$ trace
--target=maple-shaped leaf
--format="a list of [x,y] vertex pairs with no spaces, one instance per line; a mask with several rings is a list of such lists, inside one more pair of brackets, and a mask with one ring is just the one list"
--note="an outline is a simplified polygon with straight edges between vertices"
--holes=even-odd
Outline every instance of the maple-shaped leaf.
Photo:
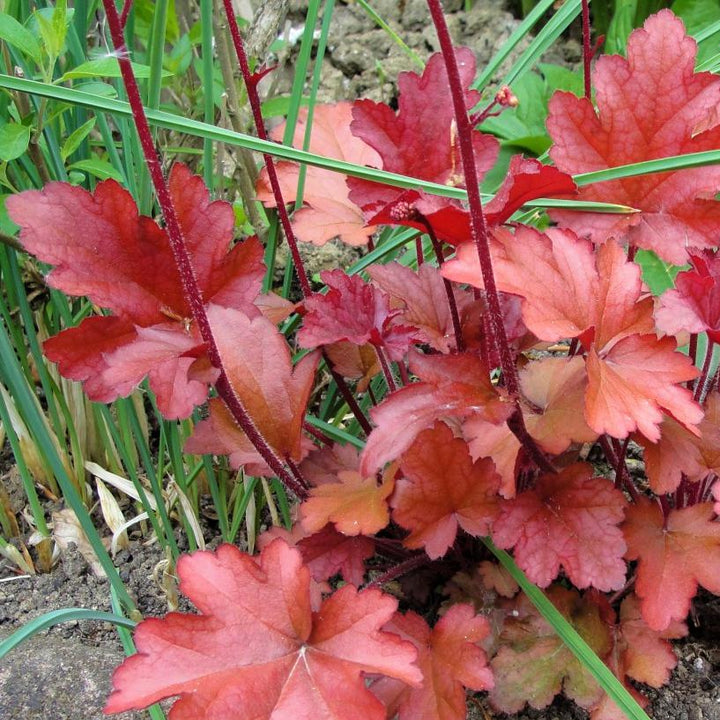
[[[647,476],[651,489],[658,495],[673,492],[681,483],[683,475],[697,479],[702,474],[702,459],[697,437],[670,416],[666,416],[660,427],[660,438],[655,444],[640,434],[636,436],[637,442],[644,448],[643,457]],[[705,418],[697,428],[704,435],[702,430]]]
[[[445,63],[441,53],[435,53],[428,61],[421,76],[411,72],[401,73],[398,78],[398,113],[387,105],[367,100],[360,100],[353,103],[351,132],[378,152],[382,160],[382,169],[442,184],[459,185],[464,182],[452,100]],[[397,189],[365,181],[358,183],[354,179],[351,183],[351,199],[365,209],[372,204],[376,209],[390,201],[401,192]],[[457,48],[455,52],[468,111],[480,101],[479,93],[469,88],[476,75],[475,54],[470,48]],[[493,137],[474,130],[472,140],[479,174],[484,174],[494,165],[499,146]]]
[[[514,610],[506,621],[499,640],[500,649],[490,663],[496,685],[489,695],[492,705],[503,712],[512,713],[520,711],[527,704],[538,710],[547,707],[561,691],[583,708],[590,708],[602,697],[602,691],[587,668],[560,639],[551,625],[541,616],[526,595],[520,594],[515,601]],[[573,590],[554,585],[545,593],[565,618],[601,658],[607,654],[611,645],[608,627],[597,604]]]
[[716,343],[720,342],[720,265],[720,257],[714,252],[705,251],[704,253],[690,253],[690,263],[694,266],[692,270],[680,273],[676,276],[674,289],[666,291],[660,298],[655,313],[658,328],[665,333],[676,335],[680,333],[696,333],[707,332],[710,339]]
[[[321,246],[335,237],[350,245],[356,246],[365,245],[376,228],[365,225],[362,212],[348,197],[349,192],[343,175],[321,168],[306,165],[302,197],[304,206],[293,214],[292,225],[299,240]],[[308,151],[324,156],[360,165],[378,166],[381,160],[377,152],[350,131],[352,116],[352,103],[340,102],[335,104],[315,105]],[[296,202],[300,170],[294,163],[281,162],[276,165],[281,191],[286,202]],[[257,199],[269,207],[275,207],[275,200],[264,168],[257,183]],[[293,140],[293,147],[302,148],[307,128],[308,108],[300,108]],[[273,139],[281,141],[285,128],[284,122],[272,132]]]
[[[644,27],[631,33],[627,45],[627,59],[619,56],[603,56],[596,62],[593,74],[593,86],[596,93],[597,113],[589,100],[564,92],[555,93],[549,104],[548,131],[554,142],[549,154],[559,169],[571,174],[589,172],[659,158],[716,149],[720,144],[717,109],[720,98],[720,80],[714,73],[694,73],[697,45],[694,39],[686,35],[683,23],[668,10],[663,10],[646,20]],[[611,236],[622,242],[655,251],[663,260],[682,266],[687,260],[687,247],[715,247],[720,229],[720,204],[713,199],[720,184],[720,168],[704,167],[634,177],[588,185],[580,189],[579,199],[620,203],[642,211],[624,215],[551,210],[551,218],[600,244]]]
[[[652,300],[644,291],[638,265],[628,261],[622,246],[610,239],[595,253],[590,243],[578,238],[570,231],[554,228],[544,233],[520,226],[514,234],[503,228],[494,232],[493,255],[497,284],[500,289],[523,297],[523,317],[528,328],[541,340],[556,341],[566,338],[579,338],[587,351],[588,386],[586,391],[585,418],[591,430],[621,438],[638,429],[652,441],[659,439],[659,426],[665,411],[690,428],[703,417],[689,390],[678,385],[700,374],[688,357],[676,352],[676,342],[670,338],[657,339],[652,314]],[[443,275],[451,280],[481,284],[477,254],[461,246],[456,260],[443,265]]]
[[391,308],[390,297],[385,293],[371,284],[365,282],[357,275],[348,276],[341,269],[321,272],[322,281],[330,288],[326,294],[315,294],[307,298],[304,303],[307,311],[303,325],[298,334],[298,342],[303,347],[312,348],[345,340],[360,346],[369,343],[386,349],[391,359],[398,360],[402,358],[415,338],[416,330],[402,324],[401,310]]
[[[437,238],[454,245],[458,245],[469,242],[471,238],[471,226],[470,213],[460,201],[427,194],[419,190],[409,189],[394,195],[393,199],[380,206],[379,211],[367,213],[369,222],[376,224],[411,226],[425,233],[431,227]],[[544,165],[534,159],[527,159],[517,154],[511,160],[507,175],[495,196],[485,207],[486,226],[493,228],[506,222],[515,211],[531,200],[543,197],[565,197],[576,194],[576,186],[571,177],[551,166]],[[364,198],[362,181],[352,180],[351,187],[360,186],[361,190],[355,193],[359,203]],[[376,209],[377,202],[365,206]]]
[[[8,198],[8,212],[19,226],[22,245],[41,260],[55,266],[48,277],[49,284],[70,295],[87,295],[93,303],[113,311],[113,317],[93,317],[49,340],[44,348],[48,357],[59,364],[62,375],[85,383],[90,399],[106,403],[132,391],[147,374],[161,411],[168,418],[187,417],[207,396],[208,377],[192,377],[193,360],[205,355],[205,346],[195,327],[165,230],[149,217],[140,216],[131,195],[112,179],[98,184],[94,193],[63,183],[50,183],[41,191],[28,191]],[[205,302],[235,307],[251,315],[260,314],[253,303],[259,295],[265,270],[260,242],[253,238],[229,248],[233,239],[234,217],[229,203],[211,201],[201,178],[192,175],[187,167],[176,164],[169,175],[169,188]]]
[[412,533],[402,542],[411,549],[423,548],[432,560],[444,555],[454,542],[457,534],[458,526],[475,537],[487,535],[498,512],[498,493],[500,480],[490,459],[486,458],[473,462],[464,439],[454,437],[452,430],[444,423],[438,422],[430,429],[420,433],[414,443],[401,457],[401,470],[404,477],[398,480],[391,502],[393,519]]
[[622,521],[627,503],[622,494],[607,479],[594,476],[591,465],[576,463],[555,474],[541,476],[534,487],[503,503],[491,535],[500,548],[514,548],[515,560],[533,583],[546,588],[558,574],[561,566],[577,588],[594,587],[604,591],[617,590],[625,584],[626,568],[623,556],[627,548],[619,525]]
[[414,353],[409,356],[409,368],[420,380],[389,395],[384,402],[371,410],[371,416],[376,426],[369,436],[361,458],[361,474],[369,475],[407,450],[421,431],[431,427],[435,421],[444,417],[465,417],[473,415],[495,423],[502,423],[514,412],[514,406],[491,384],[488,371],[479,357],[468,353],[430,356]]
[[258,548],[263,549],[278,537],[301,552],[304,564],[308,567],[314,580],[319,583],[323,583],[339,573],[347,583],[357,586],[362,585],[365,574],[365,561],[374,555],[375,545],[372,538],[364,536],[349,536],[339,533],[330,523],[318,532],[308,534],[299,522],[293,525],[291,532],[281,527],[273,527],[258,537]]
[[[395,262],[382,265],[375,265],[368,268],[368,273],[376,285],[403,305],[402,323],[417,329],[420,341],[443,353],[447,353],[456,348],[452,318],[444,281],[438,269],[427,263],[423,264],[416,272],[400,263]],[[470,291],[452,287],[460,323],[461,330],[467,347],[476,344],[486,304],[475,299]]]
[[464,720],[467,712],[465,688],[480,691],[493,688],[493,677],[487,665],[485,653],[478,645],[488,634],[489,626],[486,618],[476,613],[470,604],[456,604],[430,629],[424,619],[412,611],[404,615],[397,613],[383,629],[396,633],[404,640],[412,642],[418,650],[418,665],[422,671],[424,680],[421,688],[412,688],[390,679],[382,679],[372,685],[372,691],[386,703],[389,718],[397,716],[398,720]]
[[336,481],[323,483],[311,489],[308,498],[300,505],[300,517],[303,528],[309,532],[316,532],[331,521],[338,531],[346,535],[373,535],[387,526],[390,516],[387,499],[393,491],[395,470],[391,467],[384,474],[380,485],[374,476],[364,477],[357,471],[345,470],[338,473]]
[[643,619],[638,598],[633,594],[624,599],[620,609],[620,627],[626,674],[634,680],[659,689],[669,681],[671,673],[677,663],[677,658],[668,640],[681,638],[687,635],[688,629],[685,623],[677,621],[671,623],[666,629],[659,631],[651,629]]
[[627,545],[626,557],[630,560],[638,560],[637,576],[635,591],[641,601],[642,616],[652,630],[663,631],[674,621],[683,621],[690,610],[690,605],[699,585],[716,594],[720,594],[720,523],[716,522],[712,503],[703,503],[680,509],[672,509],[665,518],[658,503],[641,496],[627,511],[623,529]]
[[397,609],[397,601],[375,589],[360,592],[348,584],[324,601],[319,611],[312,613],[309,588],[310,574],[297,550],[278,539],[265,548],[256,560],[233,546],[223,545],[215,552],[199,552],[179,558],[177,568],[181,590],[199,610],[201,615],[169,614],[163,619],[144,620],[134,631],[138,654],[127,659],[114,673],[112,692],[105,709],[106,714],[145,707],[163,698],[180,695],[171,712],[172,720],[205,720],[236,717],[297,720],[385,720],[383,705],[365,688],[363,673],[380,673],[416,686],[423,675],[412,663],[417,655],[413,645],[381,629]]
[[[304,455],[302,425],[319,357],[317,353],[308,354],[293,368],[289,346],[284,337],[271,322],[262,316],[251,319],[240,311],[210,305],[208,315],[230,384],[264,439],[280,457],[300,461]],[[213,400],[210,405],[210,418],[198,424],[193,435],[186,445],[186,452],[229,454],[236,466],[252,463],[255,470],[263,468],[264,462],[222,403]],[[258,474],[267,474],[267,470]]]

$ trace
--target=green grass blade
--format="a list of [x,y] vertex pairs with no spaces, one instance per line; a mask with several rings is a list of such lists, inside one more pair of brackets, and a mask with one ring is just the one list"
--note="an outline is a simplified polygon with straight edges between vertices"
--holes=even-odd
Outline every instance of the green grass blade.
[[540,0],[526,16],[521,23],[506,41],[480,74],[477,80],[473,83],[473,87],[481,91],[493,78],[498,69],[512,52],[520,41],[527,35],[535,25],[551,7],[555,4],[555,0]]
[[489,538],[483,538],[483,542],[511,575],[548,623],[550,623],[557,634],[608,695],[618,706],[629,720],[651,720],[614,674],[598,657],[590,647],[537,586],[530,582],[525,574],[517,565],[509,554],[495,546]]
[[158,108],[160,103],[160,97],[163,75],[162,65],[165,46],[165,40],[167,28],[168,6],[169,0],[155,0],[150,42],[149,53],[150,76],[148,86],[147,105],[151,108]]
[[[203,100],[204,119],[206,123],[212,124],[215,111],[213,95],[214,78],[213,53],[213,27],[212,23],[213,5],[213,0],[201,0],[200,5],[202,36],[202,66]],[[203,175],[206,186],[212,191],[215,186],[213,167],[213,148],[211,139],[205,138],[203,142]]]
[[[369,3],[365,0],[356,0],[356,2],[377,25],[386,32],[396,45],[401,48],[421,71],[425,69],[425,63],[400,37],[385,21]],[[552,3],[555,0],[544,0],[544,2]]]
[[0,659],[21,643],[42,631],[60,623],[82,620],[109,622],[117,626],[131,629],[135,627],[137,623],[130,619],[116,614],[81,608],[67,608],[46,613],[25,624],[0,643]]

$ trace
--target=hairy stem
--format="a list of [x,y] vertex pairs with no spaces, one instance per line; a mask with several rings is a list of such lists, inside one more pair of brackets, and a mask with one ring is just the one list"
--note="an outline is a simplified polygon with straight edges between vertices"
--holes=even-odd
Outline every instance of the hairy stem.
[[591,100],[592,89],[591,86],[591,63],[593,55],[590,36],[591,32],[589,4],[589,0],[582,0],[582,26],[583,48],[584,89],[584,94],[586,99]]
[[225,370],[206,311],[202,294],[164,175],[157,155],[132,66],[126,51],[120,18],[113,0],[103,0],[112,40],[118,59],[124,84],[145,159],[162,212],[170,244],[183,286],[183,290],[202,338],[207,345],[208,355],[212,364],[221,371],[216,386],[217,391],[228,407],[235,420],[259,453],[284,484],[297,495],[303,499],[308,493],[286,468],[280,458],[266,442],[242,404]]
[[393,392],[397,390],[397,386],[393,375],[391,366],[383,349],[379,346],[375,346],[375,350],[384,376],[388,387],[389,392]]
[[[254,120],[258,137],[263,140],[268,140],[262,115],[260,99],[257,90],[258,78],[253,76],[250,70],[242,39],[232,5],[232,0],[223,0],[227,20],[246,89]],[[272,156],[265,154],[263,156],[281,224],[291,253],[302,291],[304,296],[308,296],[312,291],[299,251],[296,237],[292,228],[280,186],[275,164]]]
[[[451,281],[443,277],[443,282],[448,301],[457,352],[463,352],[465,348],[464,340],[456,301]],[[438,239],[431,225],[423,215],[421,220],[426,229],[428,236],[430,237],[439,267],[442,267],[444,260],[441,243]]]
[[[519,382],[514,360],[503,322],[503,315],[493,269],[489,241],[489,236],[481,201],[479,181],[473,145],[473,129],[465,103],[465,98],[454,49],[442,8],[440,0],[426,0],[438,37],[439,43],[446,67],[453,105],[457,129],[457,135],[466,186],[471,223],[471,236],[477,250],[488,304],[491,333],[490,344],[494,343],[499,352],[505,385],[511,396],[517,399],[519,392]],[[508,424],[539,467],[550,472],[557,472],[526,431],[522,414],[518,403],[513,425]]]
[[428,563],[428,557],[424,552],[411,557],[386,571],[367,584],[366,587],[377,587],[403,576],[411,571]]

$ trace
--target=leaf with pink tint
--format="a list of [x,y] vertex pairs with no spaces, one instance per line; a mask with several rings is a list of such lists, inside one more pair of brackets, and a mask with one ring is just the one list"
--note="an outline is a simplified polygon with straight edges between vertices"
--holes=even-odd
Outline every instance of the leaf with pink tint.
[[[350,201],[345,178],[342,174],[311,166],[306,166],[302,197],[304,206],[292,215],[293,228],[299,240],[321,246],[335,237],[350,245],[365,246],[376,228],[366,225],[360,208]],[[377,167],[380,163],[380,157],[375,150],[350,132],[352,117],[352,104],[348,102],[314,106],[309,151],[324,156],[357,164]],[[281,162],[276,165],[281,191],[286,202],[296,201],[300,173],[297,164]],[[269,207],[275,207],[275,200],[264,168],[257,183],[257,199]],[[301,107],[294,134],[293,147],[302,148],[307,127],[308,110]],[[280,141],[286,128],[284,123],[272,132],[273,139]]]
[[701,254],[697,253],[690,253],[690,261],[694,269],[679,273],[675,280],[675,288],[667,291],[660,297],[655,313],[658,329],[669,334],[707,332],[710,339],[715,343],[720,342],[720,268],[720,257],[714,252],[705,251]]
[[622,521],[627,503],[622,494],[606,478],[594,478],[591,466],[577,462],[554,475],[543,475],[532,488],[503,503],[500,514],[494,524],[492,536],[498,546],[506,549],[513,548],[515,560],[533,583],[546,588],[557,576],[561,567],[577,588],[594,587],[604,591],[617,590],[625,584],[626,567],[623,557],[626,547],[619,525]]
[[332,525],[328,524],[318,532],[308,534],[299,523],[294,523],[291,532],[279,527],[273,527],[258,537],[258,548],[262,549],[275,539],[280,538],[301,552],[304,564],[308,567],[314,580],[319,583],[323,583],[339,573],[347,583],[357,586],[363,585],[365,573],[365,561],[372,557],[375,551],[375,544],[373,538],[362,536],[349,536],[339,533]]
[[[41,191],[27,191],[8,199],[8,212],[21,228],[20,239],[26,249],[54,267],[48,277],[49,284],[70,295],[87,295],[95,304],[110,309],[114,316],[86,318],[78,327],[67,330],[47,342],[47,351],[66,377],[85,382],[90,399],[106,402],[130,393],[147,374],[161,411],[168,418],[186,417],[205,400],[211,375],[193,375],[193,361],[205,355],[205,347],[191,320],[191,313],[165,230],[149,217],[140,216],[132,197],[113,180],[99,183],[94,193],[62,183],[50,183]],[[170,172],[169,187],[204,300],[222,305],[230,304],[253,316],[260,314],[254,303],[260,294],[265,270],[262,245],[253,237],[230,248],[234,232],[234,217],[230,204],[211,200],[201,178],[192,175],[188,168],[177,163]]]
[[697,378],[699,372],[688,357],[677,352],[675,340],[667,337],[659,339],[654,335],[633,335],[623,339],[601,355],[592,348],[587,357],[588,389],[586,399],[586,418],[589,426],[599,433],[607,433],[620,439],[637,429],[653,442],[660,438],[659,428],[664,412],[670,414],[690,430],[702,420],[703,410],[693,401],[691,392],[678,384]]
[[421,688],[413,688],[388,678],[381,679],[370,688],[387,705],[389,718],[397,716],[398,720],[464,720],[467,712],[465,688],[480,691],[493,688],[493,676],[487,665],[486,653],[477,645],[489,634],[489,625],[484,617],[476,614],[471,605],[456,604],[430,629],[424,619],[412,611],[403,615],[396,613],[392,621],[384,627],[385,631],[396,633],[402,639],[413,643],[418,651],[418,665],[425,679]]
[[362,455],[361,472],[368,475],[380,468],[387,462],[398,457],[407,450],[421,431],[431,427],[437,420],[446,417],[461,417],[476,416],[494,423],[502,423],[514,412],[514,406],[491,385],[488,371],[479,357],[466,353],[443,356],[427,356],[415,353],[410,355],[409,368],[421,381],[404,387],[388,396],[383,403],[372,409],[371,415],[376,427],[370,435]]
[[339,341],[325,346],[324,349],[335,371],[345,378],[357,380],[357,392],[361,393],[366,391],[372,378],[381,372],[381,368],[376,350],[369,342],[359,346],[347,341]]
[[[232,309],[209,306],[208,315],[230,384],[259,431],[269,445],[281,458],[300,461],[306,452],[303,446],[302,426],[319,356],[316,352],[306,356],[293,368],[288,344],[284,337],[271,322],[262,316],[251,319],[242,313]],[[211,403],[211,418],[200,423],[186,445],[186,452],[203,453],[228,453],[235,464],[252,463],[254,472],[265,475],[262,460],[223,404],[216,401]]]
[[658,631],[666,630],[675,621],[683,621],[690,610],[691,601],[700,584],[714,594],[720,594],[720,524],[716,520],[712,503],[703,503],[680,509],[672,509],[665,518],[659,504],[643,496],[628,509],[623,529],[627,545],[626,558],[638,561],[637,577],[635,591],[641,601],[642,617],[651,629]]
[[298,334],[298,342],[302,347],[311,348],[343,341],[348,341],[359,346],[369,343],[386,349],[392,360],[399,360],[405,355],[411,343],[415,342],[416,330],[402,324],[401,310],[391,309],[390,297],[381,290],[365,282],[357,275],[348,276],[341,270],[321,272],[322,281],[330,288],[326,294],[315,294],[305,299],[306,314],[303,325]]
[[496,471],[500,474],[502,481],[499,493],[506,498],[513,498],[516,493],[516,461],[521,447],[521,443],[505,423],[494,423],[484,419],[472,416],[463,423],[463,434],[467,442],[473,459],[487,457],[492,458]]
[[[416,272],[400,263],[389,263],[382,265],[375,265],[368,268],[368,272],[374,283],[391,296],[401,302],[403,308],[402,323],[417,329],[419,340],[444,353],[456,348],[451,314],[443,278],[437,268],[425,263]],[[458,288],[453,288],[454,295],[462,332],[466,343],[479,333],[485,308],[483,302],[475,300],[471,292]]]
[[223,545],[215,552],[199,552],[179,558],[177,566],[181,589],[200,611],[199,615],[171,613],[163,619],[144,620],[136,629],[134,638],[139,652],[126,660],[113,674],[113,691],[104,710],[106,714],[146,707],[163,698],[180,696],[170,714],[177,720],[208,720],[239,715],[263,720],[315,717],[319,720],[385,720],[384,706],[365,688],[364,673],[384,674],[414,685],[419,683],[423,674],[412,664],[417,654],[412,644],[382,630],[397,608],[397,601],[375,589],[360,592],[348,584],[324,601],[318,612],[312,612],[310,601],[310,574],[299,552],[278,539],[263,550],[259,558],[252,558],[230,545]]
[[[619,56],[603,56],[595,64],[593,82],[598,110],[587,99],[563,92],[556,93],[549,103],[548,130],[555,144],[549,155],[560,170],[574,175],[653,159],[717,149],[720,145],[720,128],[717,124],[717,106],[720,101],[720,81],[714,73],[694,73],[697,45],[695,40],[686,35],[683,23],[668,10],[662,10],[646,20],[644,27],[633,32],[627,42],[627,59]],[[553,210],[550,216],[559,223],[600,244],[611,236],[621,242],[652,250],[665,260],[676,265],[686,264],[688,247],[714,247],[720,230],[720,204],[713,199],[720,184],[720,167],[703,167],[645,175],[588,185],[581,188],[578,199],[619,203],[638,209],[639,213],[624,215]]]
[[443,556],[455,541],[459,527],[475,537],[488,535],[499,509],[498,492],[501,481],[488,457],[473,463],[466,442],[461,438],[456,438],[445,423],[436,423],[432,428],[419,434],[411,447],[402,455],[401,464],[402,478],[397,481],[395,492],[391,500],[393,520],[412,532],[402,543],[411,549],[424,548],[431,560]]

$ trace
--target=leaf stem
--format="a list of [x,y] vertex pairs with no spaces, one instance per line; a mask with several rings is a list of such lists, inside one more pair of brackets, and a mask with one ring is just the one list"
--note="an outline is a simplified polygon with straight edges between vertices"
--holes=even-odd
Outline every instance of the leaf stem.
[[384,376],[385,377],[389,392],[393,392],[397,390],[397,386],[391,368],[384,350],[380,346],[375,346],[375,350]]
[[425,553],[419,553],[396,565],[367,584],[365,588],[374,587],[378,587],[386,583],[396,579],[427,563],[429,559]]
[[[447,297],[456,344],[456,352],[464,352],[465,346],[457,305],[451,281],[443,277],[443,283]],[[425,227],[427,233],[430,238],[436,257],[438,263],[438,267],[442,267],[444,260],[441,243],[438,239],[431,225],[425,216],[419,215],[420,220]]]
[[437,32],[441,52],[445,61],[457,127],[457,137],[461,156],[469,207],[471,223],[471,236],[477,250],[487,299],[492,330],[496,340],[506,385],[511,395],[517,396],[519,388],[518,377],[503,322],[503,316],[493,270],[489,245],[489,237],[481,200],[478,176],[473,147],[473,130],[465,104],[465,98],[453,45],[444,16],[440,0],[426,0]]
[[[250,70],[243,42],[235,16],[231,0],[222,0],[228,24],[246,89],[258,137],[262,140],[268,140],[262,115],[261,104],[257,89],[257,85],[263,74],[253,74]],[[309,296],[312,291],[299,251],[297,240],[294,234],[281,190],[277,173],[272,155],[264,154],[263,156],[281,224],[291,253],[302,291],[304,296]]]
[[591,63],[593,55],[590,36],[591,32],[589,4],[589,0],[582,0],[582,26],[583,48],[584,89],[585,98],[591,100],[592,93],[591,78]]
[[133,118],[147,165],[164,219],[170,244],[183,286],[183,290],[202,338],[207,345],[207,351],[212,364],[221,371],[215,387],[238,424],[266,462],[288,488],[301,498],[307,497],[307,492],[286,468],[280,458],[262,436],[244,407],[225,370],[206,311],[203,298],[187,247],[154,144],[134,73],[124,42],[123,30],[114,0],[103,0],[112,40],[118,59],[124,84],[133,113]]

